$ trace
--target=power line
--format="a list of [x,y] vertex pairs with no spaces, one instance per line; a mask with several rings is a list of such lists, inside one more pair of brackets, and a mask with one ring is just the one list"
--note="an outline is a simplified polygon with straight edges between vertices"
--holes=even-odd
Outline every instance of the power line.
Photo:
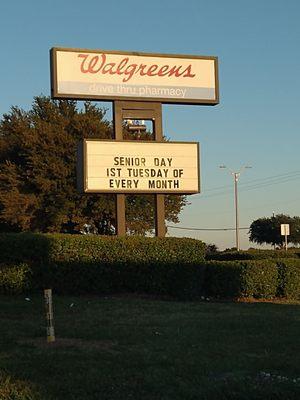
[[[278,179],[272,178],[268,183],[268,181],[250,185],[248,184],[243,184],[243,187],[239,190],[242,191],[247,191],[254,190],[270,186],[272,185],[284,183],[300,179],[300,174],[298,175],[282,177]],[[229,190],[225,190],[227,191],[221,191],[219,192],[201,196],[201,198],[209,198],[213,197],[222,196],[226,194],[229,194],[233,191]]]
[[[291,175],[298,175],[300,174],[300,170],[296,170],[294,171],[286,172],[286,173],[269,176],[270,177],[252,179],[245,183],[240,183],[240,187],[244,186],[248,186],[249,184],[256,183],[256,182],[259,183],[263,184],[263,181],[267,181],[280,178],[288,178],[290,174]],[[222,189],[225,189],[230,187],[232,185],[224,185],[222,186],[221,186],[213,188],[209,188],[205,190],[206,192],[215,191]]]
[[275,178],[270,179],[269,181],[253,184],[244,184],[244,186],[241,190],[255,189],[257,188],[269,186],[275,184],[284,183],[290,181],[295,180],[300,178],[300,174],[294,174],[294,176],[287,176],[275,179]]
[[[204,231],[229,231],[236,230],[236,228],[197,228],[185,227],[181,227],[171,226],[167,225],[167,228],[177,229],[184,230]],[[249,230],[249,227],[240,227],[239,230]]]

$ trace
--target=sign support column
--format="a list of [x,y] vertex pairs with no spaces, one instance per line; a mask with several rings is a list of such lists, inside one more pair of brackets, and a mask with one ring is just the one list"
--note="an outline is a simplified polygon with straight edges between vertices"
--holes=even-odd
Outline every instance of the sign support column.
[[[126,223],[125,208],[126,210],[125,203],[125,194],[116,194],[116,232],[117,236],[126,236]],[[122,114],[121,102],[114,101],[113,104],[114,124],[115,140],[123,140]]]
[[[157,237],[165,237],[166,232],[165,219],[165,196],[162,194],[155,194],[155,228]],[[161,103],[156,104],[157,110],[157,114],[156,118],[154,122],[154,128],[155,140],[161,142],[163,141],[162,122],[162,107]]]
[[[161,103],[134,102],[130,101],[114,101],[114,121],[115,139],[118,140],[123,141],[123,120],[128,119],[147,119],[153,121],[154,135],[155,142],[163,142],[162,123],[162,107]],[[165,207],[164,200],[165,196],[162,194],[155,194],[155,234],[159,237],[165,237],[166,230],[165,221]],[[125,236],[126,232],[125,203],[125,194],[116,194],[116,232],[118,236]]]

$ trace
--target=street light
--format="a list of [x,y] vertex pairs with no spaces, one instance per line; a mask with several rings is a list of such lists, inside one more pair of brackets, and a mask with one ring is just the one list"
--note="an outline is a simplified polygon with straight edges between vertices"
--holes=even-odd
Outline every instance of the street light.
[[235,221],[236,241],[236,247],[238,252],[240,250],[239,235],[239,220],[238,199],[238,181],[240,176],[244,169],[249,169],[253,167],[246,165],[240,168],[240,170],[236,172],[233,171],[225,165],[220,165],[219,168],[224,169],[228,169],[231,175],[233,176],[234,180],[234,188],[235,208]]

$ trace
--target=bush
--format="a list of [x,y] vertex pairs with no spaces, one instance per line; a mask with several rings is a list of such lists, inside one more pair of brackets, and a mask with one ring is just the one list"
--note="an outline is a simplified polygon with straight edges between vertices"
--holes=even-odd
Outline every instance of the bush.
[[258,260],[256,261],[226,261],[228,262],[215,261],[207,262],[206,266],[205,281],[204,286],[208,296],[229,298],[242,297],[271,298],[276,296],[277,288],[278,275],[276,263],[272,260]]
[[107,294],[127,292],[146,293],[155,295],[172,296],[179,299],[196,299],[203,295],[221,298],[253,297],[260,298],[271,298],[277,295],[289,298],[300,298],[300,259],[277,258],[279,256],[286,257],[286,252],[274,251],[225,252],[220,255],[227,257],[247,257],[260,258],[270,255],[275,258],[264,259],[225,261],[204,261],[205,245],[200,240],[182,238],[109,237],[84,235],[42,234],[0,234],[0,293],[9,293],[14,294],[49,288],[60,294]]
[[149,238],[137,236],[122,237],[87,235],[49,234],[42,234],[22,233],[18,234],[8,233],[9,234],[0,233],[0,262],[21,262],[25,261],[42,262],[46,260],[53,262],[60,261],[66,261],[71,262],[80,260],[85,261],[119,262],[166,262],[174,261],[191,263],[203,261],[205,252],[205,244],[198,240],[186,238]]
[[0,399],[3,400],[41,400],[42,398],[34,386],[28,382],[13,378],[12,376],[5,372],[0,370]]
[[103,294],[126,291],[131,291],[171,295],[178,297],[189,297],[192,292],[195,297],[202,286],[201,281],[203,276],[202,269],[198,266],[204,261],[205,245],[201,241],[184,238],[107,237],[101,236],[50,234],[45,235],[37,234],[0,234],[0,261],[11,262],[25,262],[29,264],[32,271],[32,278],[31,287],[39,289],[51,287],[58,293],[96,293]]
[[290,299],[300,299],[300,260],[290,259],[285,260],[281,260],[277,262],[279,276],[278,295]]
[[230,251],[218,252],[206,255],[207,260],[229,261],[246,260],[257,260],[270,259],[293,258],[299,258],[300,253],[297,253],[296,250],[291,250],[286,252],[285,250],[248,250],[246,251]]
[[32,278],[32,272],[28,264],[23,263],[18,265],[10,265],[0,264],[0,294],[18,294],[22,293],[31,288]]
[[40,262],[46,260],[49,253],[49,240],[46,235],[39,234],[25,233],[16,234],[14,233],[0,233],[0,263],[14,263],[30,261],[31,262]]

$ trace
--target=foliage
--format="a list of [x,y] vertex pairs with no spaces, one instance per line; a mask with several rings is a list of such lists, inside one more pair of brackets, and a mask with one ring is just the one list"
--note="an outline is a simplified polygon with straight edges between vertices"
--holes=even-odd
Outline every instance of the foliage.
[[199,295],[202,288],[203,274],[202,270],[199,266],[204,260],[205,245],[201,241],[184,238],[149,238],[137,236],[120,238],[112,236],[48,234],[0,234],[0,262],[4,260],[9,263],[27,262],[31,267],[32,276],[31,287],[40,289],[51,287],[56,291],[62,293],[95,293],[134,292],[167,295],[183,298]]
[[[277,254],[283,255],[287,252],[253,252],[253,259],[238,259],[234,261],[218,260],[204,261],[206,246],[202,241],[185,238],[149,238],[137,236],[119,238],[108,236],[86,235],[14,233],[2,234],[0,236],[0,293],[26,293],[50,287],[57,293],[86,293],[93,294],[136,293],[169,296],[180,299],[198,299],[202,296],[225,298],[247,297],[270,298],[277,296],[297,299],[300,295],[300,258],[277,258]],[[227,256],[236,257],[237,253],[226,253]],[[249,256],[252,252],[245,252],[244,257]],[[270,258],[264,258],[269,254]]]
[[0,399],[3,400],[41,400],[41,397],[33,385],[25,381],[19,380],[20,379],[15,379],[8,374],[3,371],[0,371]]
[[218,248],[215,244],[211,243],[207,244],[206,242],[206,258],[211,256],[212,255],[218,254]]
[[286,298],[295,299],[300,299],[300,260],[288,259],[278,261],[279,277],[279,282],[278,295]]
[[[10,113],[4,115],[0,124],[0,231],[24,232],[22,231],[79,233],[85,227],[94,232],[101,234],[111,234],[115,225],[115,196],[107,194],[83,195],[76,191],[76,151],[78,142],[83,138],[113,139],[113,131],[111,125],[105,118],[105,111],[88,102],[84,103],[83,109],[78,109],[76,101],[53,101],[46,97],[35,97],[31,111],[25,111],[13,106]],[[127,232],[143,234],[153,229],[153,217],[154,209],[153,196],[130,196],[127,201]],[[166,196],[166,221],[178,222],[178,214],[187,202],[184,196]]]
[[266,243],[267,244],[278,245],[282,247],[285,240],[285,236],[281,236],[280,225],[283,224],[290,224],[290,234],[288,237],[288,242],[296,244],[300,243],[300,217],[296,216],[292,217],[283,214],[279,214],[272,217],[266,217],[260,218],[252,222],[249,231],[250,237],[249,235],[250,241],[260,244]]
[[257,260],[255,261],[211,261],[206,264],[205,281],[204,286],[208,295],[216,297],[228,297],[232,298],[237,297],[246,297],[271,298],[276,296],[278,280],[278,274],[276,262],[271,260]]
[[299,250],[295,249],[286,251],[284,250],[259,250],[253,249],[245,251],[244,250],[236,251],[230,251],[207,253],[206,256],[207,260],[232,261],[243,260],[255,260],[270,259],[293,258],[298,258],[300,254]]
[[5,264],[0,264],[0,293],[5,294],[18,294],[23,293],[30,289],[31,289],[32,275],[31,277],[32,272],[28,264],[23,263],[19,264],[14,265],[14,264],[9,265]]

